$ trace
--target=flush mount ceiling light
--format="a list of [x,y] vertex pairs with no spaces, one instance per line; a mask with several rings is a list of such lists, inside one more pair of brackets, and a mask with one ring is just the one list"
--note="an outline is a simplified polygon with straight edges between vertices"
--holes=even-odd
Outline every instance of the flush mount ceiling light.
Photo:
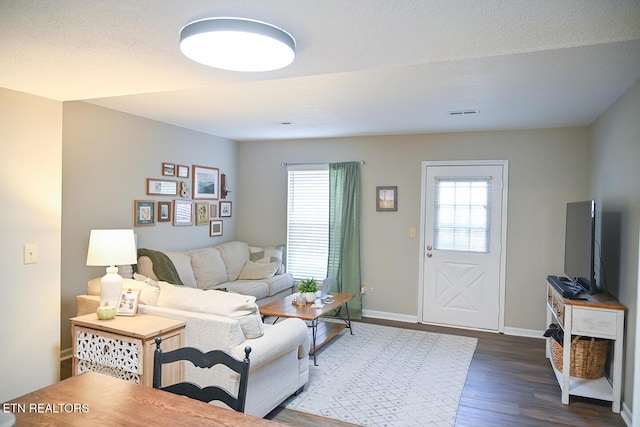
[[208,66],[228,70],[254,72],[275,70],[286,66],[293,62],[295,55],[295,41],[289,33],[277,27],[263,22],[241,18],[210,18],[191,22],[180,30],[180,49],[184,55],[193,60]]

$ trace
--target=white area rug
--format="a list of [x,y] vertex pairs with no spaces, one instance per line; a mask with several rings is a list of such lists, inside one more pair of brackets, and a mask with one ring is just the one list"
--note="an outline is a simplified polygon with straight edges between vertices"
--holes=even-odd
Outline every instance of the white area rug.
[[435,426],[439,427],[454,426],[457,410],[471,360],[477,344],[478,339],[353,322],[354,335],[350,335],[348,329],[343,332],[318,353],[318,366],[314,366],[310,357],[310,378],[303,392],[285,403],[286,408],[365,426]]

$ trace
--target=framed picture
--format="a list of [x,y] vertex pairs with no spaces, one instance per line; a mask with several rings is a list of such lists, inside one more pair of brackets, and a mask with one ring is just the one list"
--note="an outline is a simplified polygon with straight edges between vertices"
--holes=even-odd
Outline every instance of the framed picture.
[[174,207],[173,212],[173,226],[192,225],[193,223],[193,206],[192,202],[188,201],[180,200],[174,200],[173,203]]
[[376,189],[376,211],[397,211],[397,186],[377,186]]
[[165,176],[175,176],[176,174],[176,165],[171,163],[162,163],[162,175]]
[[226,202],[221,202],[219,203],[220,211],[220,217],[231,217],[232,215],[232,202],[228,201],[229,202],[224,201]]
[[116,315],[125,316],[134,316],[137,312],[139,301],[140,293],[140,289],[128,289],[122,291],[117,307]]
[[184,165],[178,165],[177,168],[177,176],[180,178],[188,178],[189,176],[189,167]]
[[192,199],[210,199],[217,200],[219,197],[219,169],[210,167],[200,166],[193,165],[192,168]]
[[210,218],[216,218],[218,215],[218,208],[217,204],[213,203],[211,205],[210,203],[209,215],[210,213]]
[[147,200],[134,200],[134,227],[143,226],[149,226],[155,224],[155,202]]
[[197,202],[196,205],[196,220],[195,222],[196,226],[205,225],[209,223],[209,202]]
[[211,237],[222,236],[223,234],[223,221],[221,220],[211,220],[210,223],[210,235]]
[[172,214],[171,216],[172,211],[171,202],[159,202],[161,201],[157,202],[157,221],[160,222],[171,222]]
[[169,180],[155,179],[147,178],[147,195],[161,195],[168,196],[177,195],[178,191],[178,185],[177,181]]

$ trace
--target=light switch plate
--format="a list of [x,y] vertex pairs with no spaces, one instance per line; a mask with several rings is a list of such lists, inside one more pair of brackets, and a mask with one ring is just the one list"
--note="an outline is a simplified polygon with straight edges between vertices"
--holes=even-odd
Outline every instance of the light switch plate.
[[33,264],[38,262],[38,248],[37,244],[25,244],[24,247],[24,264]]

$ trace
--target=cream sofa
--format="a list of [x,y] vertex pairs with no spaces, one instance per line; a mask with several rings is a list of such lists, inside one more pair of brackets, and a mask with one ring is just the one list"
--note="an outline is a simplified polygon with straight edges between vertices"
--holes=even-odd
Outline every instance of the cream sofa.
[[[123,288],[140,288],[141,295],[138,313],[171,318],[185,321],[184,345],[204,350],[221,349],[239,358],[243,358],[245,345],[253,348],[250,357],[251,361],[245,412],[262,418],[291,395],[302,389],[308,380],[309,370],[309,341],[306,324],[301,319],[285,319],[274,325],[263,324],[254,296],[249,296],[214,290],[205,290],[149,280],[145,282],[124,278]],[[224,370],[194,368],[189,364],[185,368],[185,380],[201,385],[218,384],[235,393],[238,388],[237,375]],[[89,281],[88,294],[77,296],[78,316],[96,311],[99,304],[100,278]]]
[[210,247],[178,252],[161,252],[144,249],[139,250],[138,262],[136,267],[137,273],[156,281],[160,280],[189,287],[203,289],[223,289],[230,292],[254,296],[260,306],[293,293],[294,281],[292,274],[284,272],[284,250],[282,246],[262,247],[254,247],[245,242],[233,241]]

